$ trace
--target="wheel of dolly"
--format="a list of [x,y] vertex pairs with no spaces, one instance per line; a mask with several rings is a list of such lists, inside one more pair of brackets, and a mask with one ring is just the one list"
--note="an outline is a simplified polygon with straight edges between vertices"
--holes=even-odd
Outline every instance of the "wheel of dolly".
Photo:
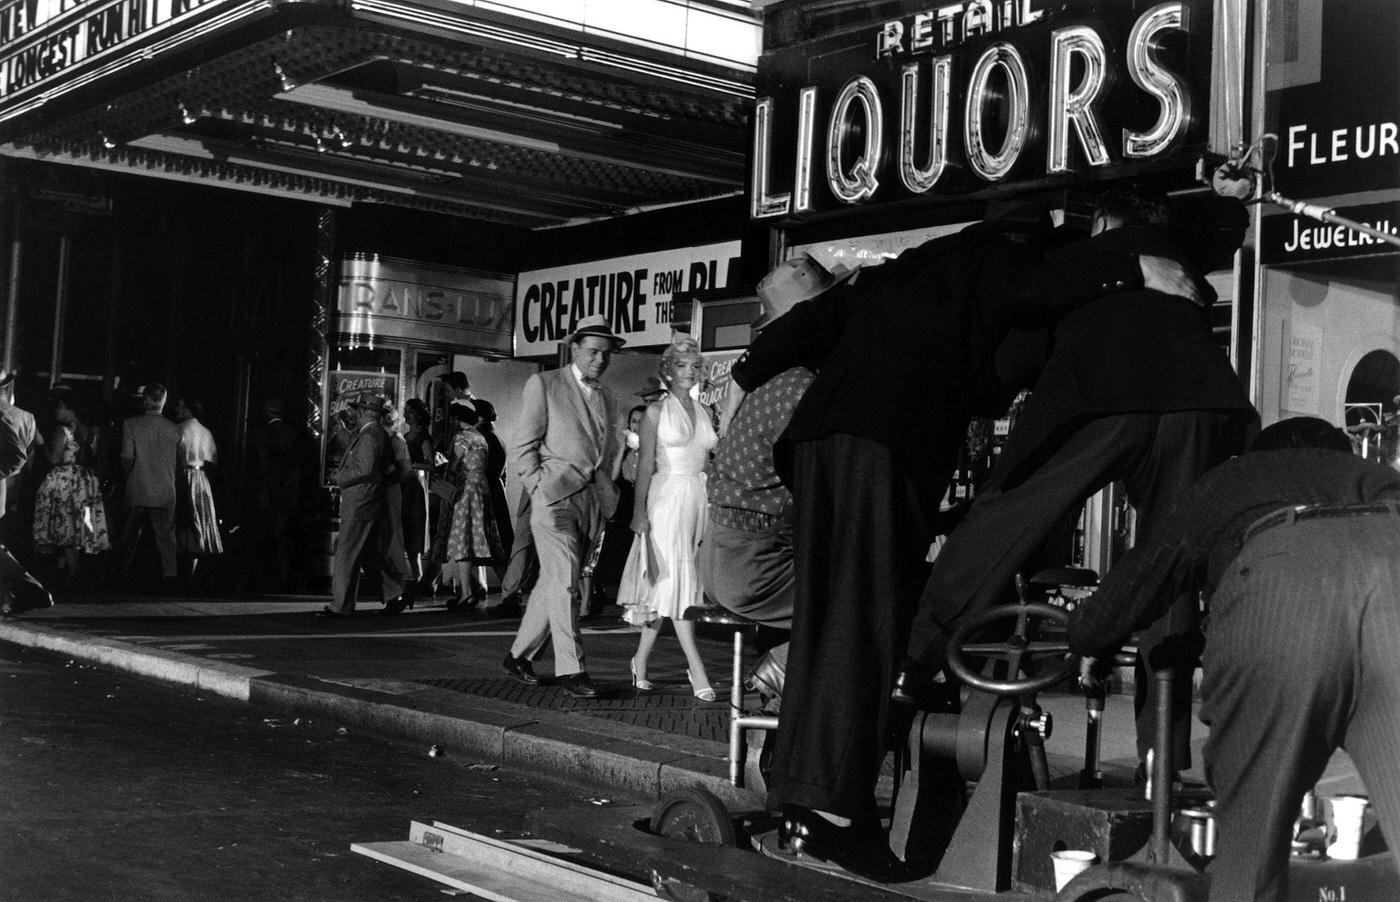
[[[655,805],[649,825],[651,832],[659,836],[685,839],[689,841],[710,844],[737,846],[737,839],[733,823],[725,806],[714,794],[699,785],[671,791]],[[716,902],[716,897],[705,889],[673,877],[665,877],[653,870],[653,885],[659,896],[672,902]]]
[[734,846],[738,843],[733,822],[723,803],[712,793],[699,785],[673,790],[656,803],[650,822],[651,832],[660,836],[686,839],[695,842]]

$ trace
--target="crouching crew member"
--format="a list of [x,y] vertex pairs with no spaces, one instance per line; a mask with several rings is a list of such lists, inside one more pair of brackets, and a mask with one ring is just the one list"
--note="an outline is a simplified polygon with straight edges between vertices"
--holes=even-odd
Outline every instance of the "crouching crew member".
[[1121,645],[1131,631],[1159,618],[1182,589],[1204,589],[1209,595],[1204,647],[1201,718],[1212,728],[1204,750],[1206,776],[1215,793],[1220,839],[1211,871],[1211,902],[1285,900],[1291,832],[1304,793],[1318,781],[1334,749],[1346,748],[1376,803],[1393,854],[1400,858],[1400,771],[1394,759],[1400,741],[1400,567],[1400,473],[1354,456],[1347,436],[1321,419],[1302,417],[1276,423],[1258,434],[1250,452],[1208,471],[1149,541],[1129,552],[1108,575],[1098,591],[1075,610],[1068,625],[1071,650],[1101,659]]

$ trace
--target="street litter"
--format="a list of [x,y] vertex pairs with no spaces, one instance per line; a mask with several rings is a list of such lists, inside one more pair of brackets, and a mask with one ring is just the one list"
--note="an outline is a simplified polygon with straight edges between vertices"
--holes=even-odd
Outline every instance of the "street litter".
[[484,771],[495,771],[498,766],[494,764],[479,763],[470,765],[468,769]]
[[444,756],[445,752],[441,745],[433,744],[430,748],[428,752],[429,757],[435,758]]

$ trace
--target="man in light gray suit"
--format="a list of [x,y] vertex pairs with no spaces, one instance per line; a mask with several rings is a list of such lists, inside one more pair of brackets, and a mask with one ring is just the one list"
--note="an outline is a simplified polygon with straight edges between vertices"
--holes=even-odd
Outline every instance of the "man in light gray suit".
[[573,697],[594,698],[599,693],[586,674],[575,600],[582,556],[617,505],[619,493],[608,472],[620,442],[618,404],[599,381],[614,351],[625,342],[614,335],[603,316],[584,317],[567,340],[573,361],[569,367],[532,375],[525,385],[512,455],[531,506],[530,523],[539,557],[540,575],[504,667],[511,675],[528,684],[538,683],[531,664],[552,637],[554,646],[556,678]]
[[177,458],[180,428],[161,414],[168,394],[160,383],[150,383],[142,389],[143,414],[124,420],[122,434],[121,461],[126,476],[125,497],[127,512],[121,539],[123,573],[127,578],[143,526],[149,523],[157,545],[165,590],[170,591],[176,585],[177,569],[175,521]]

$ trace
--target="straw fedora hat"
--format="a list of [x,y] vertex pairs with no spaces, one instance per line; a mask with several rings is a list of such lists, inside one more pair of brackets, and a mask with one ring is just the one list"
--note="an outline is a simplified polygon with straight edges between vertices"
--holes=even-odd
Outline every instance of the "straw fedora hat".
[[765,276],[756,289],[763,309],[758,317],[750,324],[752,329],[761,329],[796,303],[814,298],[826,291],[849,280],[859,271],[859,267],[829,270],[807,252],[781,263]]
[[593,336],[609,339],[613,344],[614,349],[619,348],[625,344],[626,340],[613,333],[605,317],[600,314],[595,314],[580,319],[576,328],[566,339],[569,344],[576,343],[586,337]]

